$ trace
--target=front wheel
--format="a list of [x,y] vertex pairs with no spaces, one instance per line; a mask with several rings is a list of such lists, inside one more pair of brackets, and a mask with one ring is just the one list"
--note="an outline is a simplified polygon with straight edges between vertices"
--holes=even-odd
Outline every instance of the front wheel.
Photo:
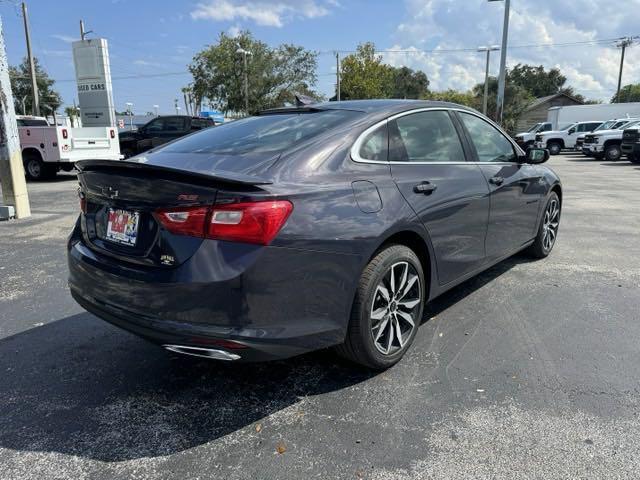
[[23,155],[23,162],[26,175],[28,179],[37,181],[52,177],[52,171],[55,172],[49,166],[45,164],[37,153],[28,152]]
[[632,163],[636,164],[640,164],[640,154],[634,153],[629,155],[629,161]]
[[404,245],[391,245],[381,251],[371,260],[362,273],[353,306],[345,342],[336,348],[339,354],[355,362],[373,369],[386,369],[398,362],[404,355],[413,342],[422,318],[426,290],[423,269],[420,261],[414,252]]
[[558,195],[553,191],[549,196],[542,219],[541,220],[536,238],[534,242],[528,250],[531,255],[538,259],[546,258],[551,252],[555,244],[559,227],[561,211],[561,207]]
[[617,161],[621,159],[622,154],[621,147],[618,145],[614,144],[606,147],[604,155],[607,161]]
[[547,146],[548,149],[551,155],[559,155],[561,152],[561,148],[562,150],[561,144],[556,142],[549,142]]

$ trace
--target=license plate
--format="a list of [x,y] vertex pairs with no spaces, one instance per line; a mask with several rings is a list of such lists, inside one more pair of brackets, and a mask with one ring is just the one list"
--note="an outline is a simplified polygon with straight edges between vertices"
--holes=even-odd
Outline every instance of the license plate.
[[135,246],[137,239],[139,216],[138,212],[130,212],[125,210],[115,209],[109,209],[108,216],[108,220],[106,236],[107,240],[117,243],[130,246]]

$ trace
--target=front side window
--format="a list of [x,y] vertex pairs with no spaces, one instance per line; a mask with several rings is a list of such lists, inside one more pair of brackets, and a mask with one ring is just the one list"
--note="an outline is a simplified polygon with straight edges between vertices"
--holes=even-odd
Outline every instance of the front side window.
[[496,128],[484,120],[474,115],[460,112],[460,116],[470,135],[472,141],[474,145],[480,162],[511,162],[516,160],[517,156],[514,148],[510,141]]
[[361,144],[358,154],[364,160],[387,161],[388,143],[387,123],[379,127],[365,136]]
[[186,129],[186,119],[182,117],[168,117],[164,119],[163,130],[169,132],[175,132],[182,131]]
[[163,118],[158,118],[148,123],[146,127],[145,127],[148,132],[158,132],[162,130],[162,128],[164,120]]
[[392,131],[391,135],[396,137],[394,142],[390,141],[394,146],[390,151],[389,157],[390,161],[414,162],[465,162],[465,155],[459,137],[452,121],[447,111],[425,111],[402,116],[393,121],[390,127]]
[[544,125],[541,131],[544,132],[553,130],[552,129],[552,125],[548,123]]

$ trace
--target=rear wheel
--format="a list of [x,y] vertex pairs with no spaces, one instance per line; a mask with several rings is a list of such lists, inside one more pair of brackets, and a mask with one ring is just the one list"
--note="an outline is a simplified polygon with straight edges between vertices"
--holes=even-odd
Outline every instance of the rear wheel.
[[635,164],[640,164],[640,154],[634,153],[633,153],[629,155],[629,161]]
[[404,245],[391,245],[378,253],[370,262],[362,273],[354,302],[346,339],[344,343],[336,348],[339,354],[355,362],[374,369],[386,369],[399,361],[413,342],[422,318],[426,290],[422,266],[416,254]]
[[558,195],[553,191],[548,198],[544,213],[539,226],[538,233],[534,242],[528,250],[530,254],[536,258],[545,258],[551,253],[557,237],[559,226],[561,211],[561,207]]
[[27,178],[37,181],[45,179],[55,175],[55,171],[43,162],[39,154],[35,152],[30,151],[23,154],[23,164]]
[[550,142],[546,145],[551,155],[559,155],[561,152],[562,148],[560,143],[556,142]]
[[604,155],[606,160],[611,161],[617,161],[621,159],[622,155],[622,153],[620,145],[614,144],[610,145],[609,145],[605,148],[605,152]]

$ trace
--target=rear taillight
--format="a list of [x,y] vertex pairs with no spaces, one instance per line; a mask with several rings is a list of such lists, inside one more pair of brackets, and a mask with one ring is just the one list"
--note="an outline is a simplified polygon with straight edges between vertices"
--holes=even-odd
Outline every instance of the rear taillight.
[[170,232],[176,234],[236,242],[267,245],[274,239],[288,218],[294,206],[288,201],[279,200],[275,201],[245,202],[209,207],[189,207],[158,210],[155,215],[159,222]]
[[199,237],[203,237],[205,233],[205,226],[206,220],[209,214],[209,207],[202,206],[196,207],[183,207],[161,210],[157,211],[155,216],[165,229],[174,234]]
[[83,192],[79,189],[78,188],[78,193],[80,209],[82,213],[86,213],[87,209],[87,205],[86,198]]
[[61,132],[63,137],[63,139],[67,139],[68,137],[68,133],[67,129],[65,129],[63,128]]

